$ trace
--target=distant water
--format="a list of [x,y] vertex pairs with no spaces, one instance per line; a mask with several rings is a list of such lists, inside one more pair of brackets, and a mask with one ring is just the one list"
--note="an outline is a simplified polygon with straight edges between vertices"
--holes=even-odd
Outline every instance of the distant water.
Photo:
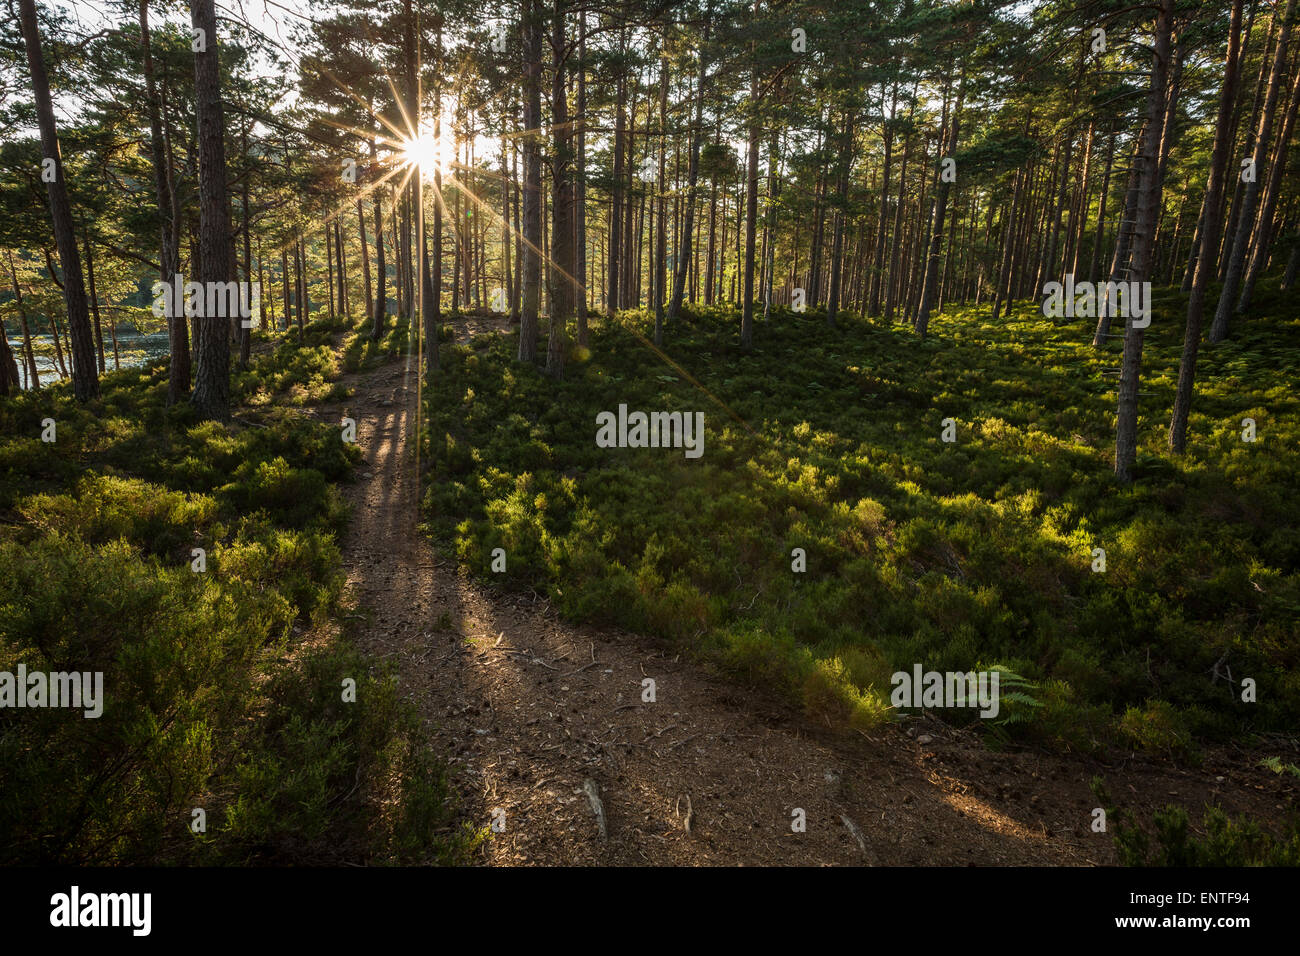
[[[118,362],[115,366],[112,340],[108,330],[104,329],[105,370],[110,372],[119,366],[123,369],[140,366],[154,359],[166,356],[170,350],[167,332],[144,334],[129,328],[120,328],[116,331]],[[31,335],[40,384],[44,386],[57,383],[60,379],[52,335]],[[19,379],[24,388],[28,387],[26,366],[22,359],[22,337],[11,332],[7,336],[19,368]],[[71,363],[65,336],[63,343],[65,364],[71,372]]]

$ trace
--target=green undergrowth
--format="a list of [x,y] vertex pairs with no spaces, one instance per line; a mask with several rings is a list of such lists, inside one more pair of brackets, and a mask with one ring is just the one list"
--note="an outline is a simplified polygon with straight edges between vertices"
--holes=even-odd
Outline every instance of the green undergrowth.
[[366,321],[345,340],[341,351],[343,367],[347,372],[353,372],[372,369],[389,357],[407,354],[410,348],[410,322],[406,316],[398,316],[385,323],[384,334],[377,340],[373,338],[372,325]]
[[1283,824],[1278,835],[1262,828],[1258,821],[1245,817],[1233,817],[1217,806],[1207,805],[1202,814],[1198,834],[1186,808],[1171,804],[1155,811],[1149,820],[1142,820],[1130,811],[1116,807],[1103,781],[1095,777],[1090,785],[1094,794],[1104,805],[1107,823],[1120,864],[1134,867],[1191,867],[1300,866],[1300,819],[1293,818]]
[[[970,671],[1003,667],[1021,681],[996,718],[980,721],[967,709],[941,712],[951,722],[980,724],[996,738],[1076,748],[1119,745],[1194,760],[1201,742],[1293,727],[1299,714],[1300,529],[1294,520],[1300,460],[1299,319],[1273,285],[1226,343],[1202,351],[1187,455],[1177,459],[1164,448],[1181,346],[1185,296],[1158,291],[1146,340],[1138,481],[1123,487],[1111,475],[1119,343],[1094,351],[1090,319],[1051,321],[1029,304],[992,323],[987,308],[950,309],[933,320],[930,337],[843,315],[836,330],[819,314],[775,310],[770,323],[757,322],[752,353],[738,348],[739,316],[719,308],[688,314],[665,336],[665,363],[646,344],[653,316],[631,311],[593,327],[589,352],[574,351],[561,383],[514,361],[518,337],[479,337],[469,346],[444,346],[441,372],[429,393],[424,458],[433,463],[423,505],[429,528],[469,567],[508,588],[542,587],[570,618],[622,626],[660,636],[744,678],[778,689],[825,719],[866,727],[890,715],[891,674],[900,670]],[[596,447],[596,415],[631,410],[706,413],[705,452],[689,460],[681,449]],[[495,547],[508,555],[504,574],[489,570]],[[1257,441],[1242,441],[1243,417],[1256,421]],[[794,548],[806,553],[806,572],[792,571]],[[944,419],[954,420],[956,442],[943,442]],[[1095,548],[1105,549],[1105,572],[1093,571]],[[1255,682],[1256,702],[1242,701],[1246,678]]]
[[[261,404],[264,396],[327,395],[337,371],[329,343],[347,326],[316,321],[299,344],[293,329],[235,377],[235,392],[247,401],[230,424],[198,421],[187,404],[166,408],[166,363],[105,376],[102,396],[82,407],[64,386],[0,400],[0,671],[103,672],[103,716],[53,708],[0,711],[0,858],[10,863],[138,864],[458,862],[476,838],[457,826],[444,767],[428,749],[412,708],[399,699],[392,673],[359,654],[338,622],[344,580],[337,537],[348,516],[334,483],[348,479],[359,454],[332,425]],[[53,419],[55,441],[42,442],[43,422]]]

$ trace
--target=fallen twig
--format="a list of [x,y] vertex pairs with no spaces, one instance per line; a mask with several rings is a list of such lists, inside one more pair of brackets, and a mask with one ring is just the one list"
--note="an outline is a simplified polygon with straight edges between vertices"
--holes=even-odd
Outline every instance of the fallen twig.
[[686,811],[683,821],[683,829],[688,835],[690,834],[694,818],[693,808],[691,798],[689,794],[681,794],[677,799],[675,810],[675,814],[682,819],[681,808],[681,804],[683,797],[686,802]]
[[868,848],[864,835],[860,829],[847,815],[841,814],[841,820],[850,833],[858,844],[864,856],[868,861],[869,864],[874,864],[874,856]]
[[598,786],[593,779],[587,778],[583,784],[583,789],[588,799],[597,820],[599,835],[602,840],[607,839],[607,826],[605,813]]

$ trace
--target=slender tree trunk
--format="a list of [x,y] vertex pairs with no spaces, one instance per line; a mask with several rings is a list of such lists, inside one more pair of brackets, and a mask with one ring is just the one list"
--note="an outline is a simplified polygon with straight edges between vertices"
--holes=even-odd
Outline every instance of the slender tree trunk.
[[846,112],[842,120],[839,166],[836,189],[836,204],[833,214],[834,221],[830,269],[829,293],[827,307],[827,325],[835,327],[840,304],[843,263],[843,244],[845,212],[843,204],[847,202],[848,183],[851,172],[853,129],[853,117]]
[[35,0],[19,0],[20,21],[32,83],[43,158],[53,161],[54,176],[46,183],[54,235],[63,273],[63,288],[73,359],[72,379],[75,399],[83,403],[99,395],[99,384],[95,363],[95,355],[79,254],[67,192],[56,125],[38,28]]
[[[934,221],[925,273],[924,288],[915,323],[915,330],[923,339],[927,333],[930,315],[936,297],[940,292],[938,284],[939,260],[943,254],[942,239],[951,184],[941,173],[936,189]],[[948,139],[944,149],[945,156],[953,157],[957,150],[959,122],[964,96],[964,76],[959,82],[958,93],[948,132]],[[951,242],[948,251],[948,256],[952,255]]]
[[893,116],[897,103],[897,84],[894,84],[891,96],[890,117],[884,121],[883,143],[884,149],[878,222],[871,281],[871,290],[867,313],[873,318],[880,313],[881,286],[884,274],[884,255],[886,238],[886,225],[888,210],[890,173],[894,130],[892,124]]
[[[749,350],[753,343],[753,306],[758,186],[758,156],[761,128],[758,114],[759,104],[759,82],[758,67],[756,61],[751,67],[747,153],[745,208],[746,223],[745,227],[743,265],[744,275],[742,296],[741,343],[743,349]],[[756,0],[754,9],[757,13],[758,4]]]
[[366,228],[364,207],[362,200],[358,199],[356,205],[357,210],[363,271],[363,280],[365,319],[373,324],[374,316],[374,305],[371,267]]
[[337,304],[339,313],[345,320],[348,316],[347,299],[347,285],[345,267],[345,258],[343,237],[340,223],[343,215],[341,209],[333,223],[334,242],[337,282]]
[[540,151],[542,30],[540,0],[522,0],[522,16],[524,23],[524,169],[522,228],[525,247],[522,272],[523,288],[518,361],[531,363],[536,360],[540,303],[542,231],[541,224],[541,156]]
[[[200,192],[199,283],[207,290],[210,283],[230,281],[230,223],[224,142],[224,126],[214,0],[193,0],[191,10],[193,28],[204,31],[206,49],[195,53],[195,108],[198,124]],[[190,400],[202,418],[228,420],[230,413],[230,358],[229,317],[205,315],[198,322],[199,335],[196,345],[195,386]]]
[[546,368],[547,374],[556,379],[562,378],[567,347],[567,324],[574,310],[575,249],[574,245],[573,170],[574,161],[566,82],[568,53],[566,47],[565,0],[555,0],[552,24],[552,122],[553,130],[552,185],[551,303]]
[[769,162],[764,230],[764,245],[763,322],[769,321],[773,299],[776,241],[777,209],[781,148],[781,135],[777,129],[772,129],[769,145]]
[[1294,68],[1295,74],[1283,125],[1275,147],[1267,185],[1254,232],[1241,293],[1236,309],[1237,314],[1245,312],[1250,306],[1256,281],[1266,266],[1271,249],[1273,225],[1282,177],[1287,165],[1288,148],[1300,104],[1300,68]]
[[105,371],[105,355],[102,330],[102,326],[95,280],[93,252],[91,239],[87,236],[84,242],[87,271],[88,291],[88,298],[93,321],[96,349],[98,374],[102,375]]
[[[251,297],[252,277],[251,236],[252,226],[250,212],[250,188],[251,170],[249,169],[248,134],[250,124],[246,122],[241,127],[241,153],[244,167],[240,191],[243,249],[243,277],[249,291],[247,298],[249,316],[244,316],[242,307],[235,326],[239,349],[239,366],[247,369],[251,355]],[[241,296],[241,303],[245,300]]]
[[612,316],[619,310],[621,301],[621,262],[623,254],[622,244],[624,227],[623,222],[625,200],[624,193],[624,144],[626,133],[626,74],[624,70],[618,78],[615,125],[614,135],[607,279],[607,313]]
[[[151,47],[151,32],[148,18],[149,0],[139,0],[139,12],[143,65],[146,87],[146,103],[149,115],[151,135],[151,157],[154,174],[156,206],[160,243],[161,282],[168,284],[179,271],[179,245],[177,235],[179,225],[175,212],[175,199],[170,164],[165,160],[161,105],[156,85]],[[189,391],[191,370],[188,327],[182,308],[180,314],[167,316],[170,352],[167,405],[173,405],[185,398]]]
[[1242,307],[1237,298],[1243,282],[1246,257],[1260,193],[1259,172],[1264,168],[1279,92],[1286,67],[1286,56],[1296,0],[1288,0],[1282,16],[1278,41],[1264,105],[1255,142],[1253,157],[1255,175],[1245,185],[1237,221],[1237,231],[1233,242],[1223,287],[1209,337],[1210,343],[1218,343],[1226,337],[1230,318],[1235,305],[1240,312]]
[[288,264],[287,247],[281,246],[281,271],[284,309],[283,307],[283,329],[287,331],[292,320],[292,306],[290,286],[290,274]]
[[716,245],[717,208],[718,177],[715,169],[711,176],[709,207],[709,219],[705,274],[704,281],[703,301],[706,306],[714,305],[714,293],[717,249]]
[[578,67],[577,74],[576,130],[577,152],[575,175],[575,239],[577,343],[584,348],[588,343],[588,277],[587,273],[586,150],[587,103],[586,94],[586,76],[588,67],[586,57],[587,18],[585,8],[578,11],[579,21]]
[[[387,307],[387,292],[386,288],[387,272],[386,266],[382,201],[383,190],[377,187],[373,192],[375,224],[376,291],[372,309],[373,320],[371,337],[373,341],[378,341],[384,336]],[[373,140],[371,146],[371,176],[376,166],[376,158]]]
[[[1134,260],[1132,256],[1133,239],[1135,235],[1142,201],[1143,160],[1141,151],[1144,145],[1157,135],[1157,131],[1148,131],[1145,122],[1135,143],[1124,207],[1116,238],[1116,242],[1109,274],[1109,282],[1132,281]],[[1099,294],[1097,299],[1099,316],[1093,340],[1094,347],[1102,348],[1111,334],[1110,327],[1114,303]]]
[[1109,138],[1101,188],[1099,195],[1099,210],[1088,272],[1088,281],[1096,283],[1099,274],[1100,256],[1104,238],[1105,221],[1116,142],[1116,129],[1113,123]]
[[299,342],[303,341],[305,329],[305,317],[310,304],[307,283],[305,264],[305,256],[302,240],[298,239],[295,243],[295,268],[296,288],[295,292],[296,308],[296,316]]
[[335,319],[334,252],[330,226],[326,221],[324,228],[325,252],[325,263],[327,275],[327,301],[328,315],[331,322]]
[[[1241,28],[1243,0],[1233,0],[1229,30],[1229,40],[1208,181],[1204,203],[1203,248],[1217,249],[1222,209],[1220,199],[1224,190],[1232,135],[1231,124],[1233,106],[1236,99],[1240,64]],[[1197,355],[1200,342],[1204,301],[1210,268],[1199,268],[1190,292],[1184,341],[1177,388],[1169,436],[1169,448],[1180,455],[1185,450],[1187,428],[1194,388]]]
[[654,341],[656,345],[662,345],[663,339],[667,249],[665,207],[668,185],[665,180],[667,144],[668,135],[667,128],[668,58],[667,53],[668,35],[666,26],[661,43],[659,98],[659,129],[658,174],[654,183],[655,203],[657,214],[654,249],[655,260],[652,285],[655,318]]
[[[440,364],[442,269],[442,242],[443,222],[441,169],[435,164],[433,175],[434,222],[433,226],[434,242],[433,259],[431,263],[428,245],[429,236],[425,224],[425,199],[419,194],[421,280],[423,289],[422,313],[426,351],[425,372],[427,379],[432,380]],[[442,87],[440,79],[435,85],[433,107],[435,142],[441,143],[442,131]],[[441,20],[435,33],[435,66],[440,68],[443,58],[443,37]],[[417,112],[420,104],[414,103]]]
[[[1234,155],[1249,155],[1254,153],[1258,121],[1270,68],[1270,54],[1276,49],[1273,45],[1278,25],[1278,18],[1274,8],[1274,16],[1270,17],[1253,96],[1251,100],[1251,111],[1246,127],[1243,148],[1234,151]],[[1218,270],[1218,281],[1224,282],[1231,258],[1232,245],[1238,229],[1245,183],[1239,174],[1236,178],[1230,205],[1231,213],[1221,246],[1217,252]],[[1243,34],[1243,61],[1248,53],[1254,17],[1259,4],[1257,0],[1252,4],[1251,13]],[[1241,104],[1234,115],[1234,144],[1241,125]],[[1226,194],[1223,202],[1229,202]],[[1270,5],[1276,8],[1276,1]]]
[[[1137,217],[1134,225],[1131,258],[1134,267],[1130,282],[1147,282],[1156,215],[1160,202],[1159,159],[1162,147],[1161,134],[1165,127],[1163,111],[1173,105],[1166,100],[1166,88],[1171,61],[1171,40],[1174,0],[1159,0],[1147,117],[1142,144],[1138,157],[1139,168]],[[1127,319],[1118,395],[1115,466],[1116,478],[1126,482],[1132,480],[1137,448],[1138,396],[1144,329],[1135,325],[1131,313]]]
[[524,247],[522,233],[521,197],[519,165],[519,150],[517,143],[512,145],[511,152],[513,195],[514,246],[516,267],[510,311],[510,321],[512,325],[518,325],[520,320],[523,278]]
[[1003,217],[1001,265],[996,280],[992,318],[995,322],[999,318],[1004,301],[1010,296],[1009,286],[1011,278],[1014,249],[1016,214],[1018,210],[1026,176],[1023,170],[1018,170],[1015,175],[1015,184],[1013,190],[1010,214]]
[[508,148],[506,133],[506,119],[504,115],[500,142],[500,151],[502,186],[502,262],[505,302],[503,311],[509,315],[514,297],[514,285],[515,279],[512,268],[511,255],[512,234],[511,219],[511,185]]

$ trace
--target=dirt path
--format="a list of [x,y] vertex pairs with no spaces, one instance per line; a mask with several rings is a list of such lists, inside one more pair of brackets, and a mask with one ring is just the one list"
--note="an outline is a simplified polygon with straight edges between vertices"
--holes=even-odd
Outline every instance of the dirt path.
[[[436,751],[450,758],[468,819],[482,827],[503,809],[505,829],[486,843],[482,860],[489,864],[821,865],[826,864],[1093,864],[1114,862],[1109,835],[1091,833],[1089,777],[1103,771],[1089,761],[1029,753],[996,753],[934,721],[889,726],[870,738],[818,730],[801,716],[674,657],[653,641],[630,633],[568,625],[536,596],[501,596],[472,580],[416,531],[417,496],[410,438],[414,428],[414,372],[402,358],[345,380],[356,392],[346,403],[319,408],[321,415],[354,417],[365,460],[356,483],[345,490],[354,511],[342,551],[355,598],[373,611],[373,626],[360,639],[365,652],[396,661],[403,693],[419,706]],[[1208,761],[1203,773],[1153,767],[1144,771],[1142,791],[1183,792],[1189,803],[1214,789],[1214,771]],[[584,784],[595,783],[606,817],[607,837],[602,839]],[[656,703],[642,702],[643,678],[655,679]],[[796,807],[806,812],[806,833],[791,830]]]

